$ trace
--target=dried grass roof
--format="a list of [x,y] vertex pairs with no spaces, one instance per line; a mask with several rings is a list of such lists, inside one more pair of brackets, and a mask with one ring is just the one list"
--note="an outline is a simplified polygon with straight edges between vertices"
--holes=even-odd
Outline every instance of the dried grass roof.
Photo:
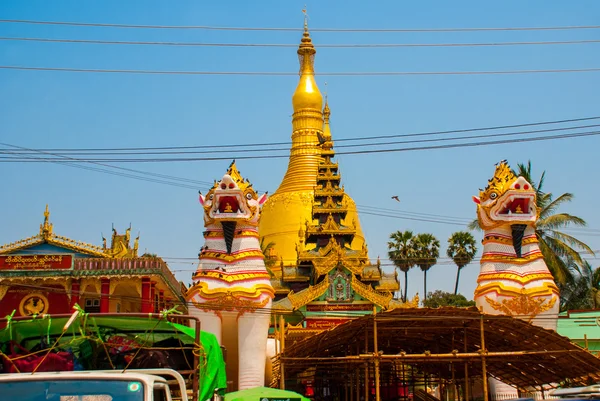
[[[481,339],[481,325],[483,321],[487,372],[491,376],[520,388],[545,384],[558,383],[567,379],[577,381],[600,381],[600,359],[553,331],[542,328],[513,317],[482,314],[477,308],[410,308],[376,314],[378,344],[382,371],[399,361],[441,378],[450,379],[453,371],[456,379],[464,376],[464,363],[469,362],[469,376],[482,376]],[[353,363],[363,364],[372,357],[373,350],[374,316],[370,315],[349,322],[286,347],[283,360],[287,377],[316,366],[318,370],[334,367],[347,369]],[[449,367],[454,364],[455,370]]]

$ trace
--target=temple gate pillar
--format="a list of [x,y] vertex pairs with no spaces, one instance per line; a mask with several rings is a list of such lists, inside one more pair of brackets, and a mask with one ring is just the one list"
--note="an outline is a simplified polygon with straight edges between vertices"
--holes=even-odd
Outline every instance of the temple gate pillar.
[[100,313],[109,313],[110,305],[110,279],[108,278],[102,278],[101,281],[101,288],[100,309]]
[[156,283],[155,281],[151,281],[150,299],[151,301],[151,308],[150,312],[154,313],[157,312],[156,291]]
[[151,308],[151,303],[150,299],[151,295],[151,281],[149,277],[142,277],[142,287],[141,291],[142,295],[141,309],[142,313],[151,313],[152,309]]
[[71,304],[70,302],[71,309],[75,304],[79,304],[80,298],[80,279],[73,279],[71,282]]
[[159,309],[157,312],[158,312],[163,309],[167,309],[165,303],[164,294],[164,290],[159,290],[159,301],[158,305]]

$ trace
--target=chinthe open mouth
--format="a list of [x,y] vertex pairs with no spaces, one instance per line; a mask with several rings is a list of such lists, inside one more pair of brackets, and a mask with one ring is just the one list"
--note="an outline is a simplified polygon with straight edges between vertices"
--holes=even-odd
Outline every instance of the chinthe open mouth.
[[531,197],[512,197],[508,202],[504,204],[502,208],[499,210],[498,215],[528,214],[533,214],[533,211],[531,207]]
[[219,213],[236,213],[240,212],[239,202],[235,196],[222,196],[218,198],[218,209]]

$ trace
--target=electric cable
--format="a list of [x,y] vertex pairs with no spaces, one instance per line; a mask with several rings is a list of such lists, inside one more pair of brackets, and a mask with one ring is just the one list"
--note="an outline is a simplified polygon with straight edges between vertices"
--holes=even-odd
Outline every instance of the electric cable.
[[[589,131],[577,133],[525,138],[515,138],[508,140],[484,141],[450,144],[419,146],[402,148],[384,149],[366,149],[355,151],[348,151],[336,152],[336,156],[343,155],[353,155],[377,153],[390,153],[429,150],[436,150],[458,148],[466,148],[492,145],[542,141],[583,137],[588,137],[600,135],[600,131]],[[113,158],[103,159],[99,158],[95,159],[77,159],[80,161],[86,162],[141,163],[174,162],[211,161],[221,160],[242,159],[246,160],[251,159],[266,159],[289,158],[289,155],[253,155],[249,156],[241,155],[240,156],[194,157],[168,158],[135,158],[117,159]],[[36,162],[49,161],[54,159],[46,158],[19,159],[11,156],[9,157],[0,157],[0,162]]]
[[[188,75],[225,76],[296,76],[298,72],[254,71],[189,71],[179,70],[180,71],[159,70],[112,69],[77,68],[61,67],[51,67],[0,65],[0,69],[9,70],[36,71],[70,72],[89,73],[107,73],[153,75]],[[315,73],[316,76],[412,76],[467,75],[505,75],[528,74],[571,73],[600,72],[600,68],[592,68],[548,69],[481,71],[391,71],[369,72],[327,72]]]
[[[96,23],[57,21],[28,20],[20,19],[0,19],[0,23],[28,24],[49,25],[78,26],[83,27],[104,27],[121,28],[144,29],[188,29],[211,30],[240,31],[283,31],[302,32],[304,28],[268,27],[234,27],[199,25],[145,25],[106,23]],[[482,27],[460,28],[310,28],[310,32],[472,32],[495,31],[542,31],[565,30],[585,30],[600,29],[600,25],[575,25],[571,26],[555,26],[533,27]]]
[[[11,41],[53,43],[86,44],[123,45],[160,46],[193,47],[254,47],[277,48],[296,48],[299,44],[285,43],[218,43],[196,42],[176,42],[154,41],[125,41],[103,40],[77,39],[65,39],[34,37],[0,37],[0,41]],[[600,43],[600,40],[592,39],[588,40],[550,41],[506,42],[468,43],[387,43],[355,44],[320,44],[314,46],[318,48],[404,48],[433,47],[489,47],[512,46],[560,45],[587,44],[593,44]]]
[[[585,125],[525,131],[464,136],[460,137],[449,137],[426,139],[422,139],[403,141],[394,141],[354,144],[336,145],[335,149],[345,148],[385,146],[401,144],[422,143],[437,142],[456,141],[470,139],[474,139],[504,137],[537,133],[562,131],[600,127],[600,123],[599,124]],[[289,144],[287,147],[264,149],[266,148],[237,150],[229,148],[218,150],[193,151],[189,150],[184,151],[180,150],[172,150],[144,152],[69,152],[68,155],[86,156],[95,155],[111,156],[116,155],[155,155],[188,154],[207,154],[230,153],[244,152],[244,154],[258,152],[289,152]],[[19,154],[26,154],[39,153],[37,149],[26,153],[22,150]],[[54,156],[64,156],[64,153],[53,153]],[[0,155],[5,152],[0,148]],[[231,157],[236,158],[233,154]]]
[[[417,133],[384,135],[349,138],[339,138],[335,139],[335,143],[350,141],[355,141],[390,138],[416,137],[454,133],[461,133],[503,129],[568,123],[587,121],[600,119],[600,115],[580,118],[532,122],[528,123],[482,127],[437,131],[433,131]],[[37,151],[56,152],[85,151],[123,151],[146,150],[161,150],[184,149],[212,149],[226,147],[253,147],[275,145],[292,145],[290,140],[285,142],[258,143],[244,144],[230,144],[210,145],[188,146],[147,147],[111,148],[40,148],[34,150]]]

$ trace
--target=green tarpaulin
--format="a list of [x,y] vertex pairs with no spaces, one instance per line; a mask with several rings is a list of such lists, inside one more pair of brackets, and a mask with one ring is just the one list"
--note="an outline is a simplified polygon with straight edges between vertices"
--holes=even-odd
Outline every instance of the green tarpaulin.
[[[179,338],[183,344],[193,344],[195,340],[195,329],[186,326],[169,322],[163,319],[131,317],[108,317],[97,316],[77,318],[70,326],[61,340],[61,344],[66,344],[87,334],[97,335],[98,331],[102,333],[127,334],[135,337],[143,342],[153,343],[169,338]],[[30,349],[43,341],[52,344],[61,333],[68,318],[64,317],[56,318],[49,316],[21,321],[13,321],[5,327],[0,330],[0,344],[5,344],[12,340]],[[204,355],[201,351],[199,371],[199,400],[204,401],[211,398],[215,389],[226,389],[226,373],[221,349],[215,336],[201,330],[200,341],[204,350]]]
[[295,392],[286,390],[264,387],[258,387],[249,389],[242,390],[225,394],[225,401],[298,401],[310,401],[309,399]]

